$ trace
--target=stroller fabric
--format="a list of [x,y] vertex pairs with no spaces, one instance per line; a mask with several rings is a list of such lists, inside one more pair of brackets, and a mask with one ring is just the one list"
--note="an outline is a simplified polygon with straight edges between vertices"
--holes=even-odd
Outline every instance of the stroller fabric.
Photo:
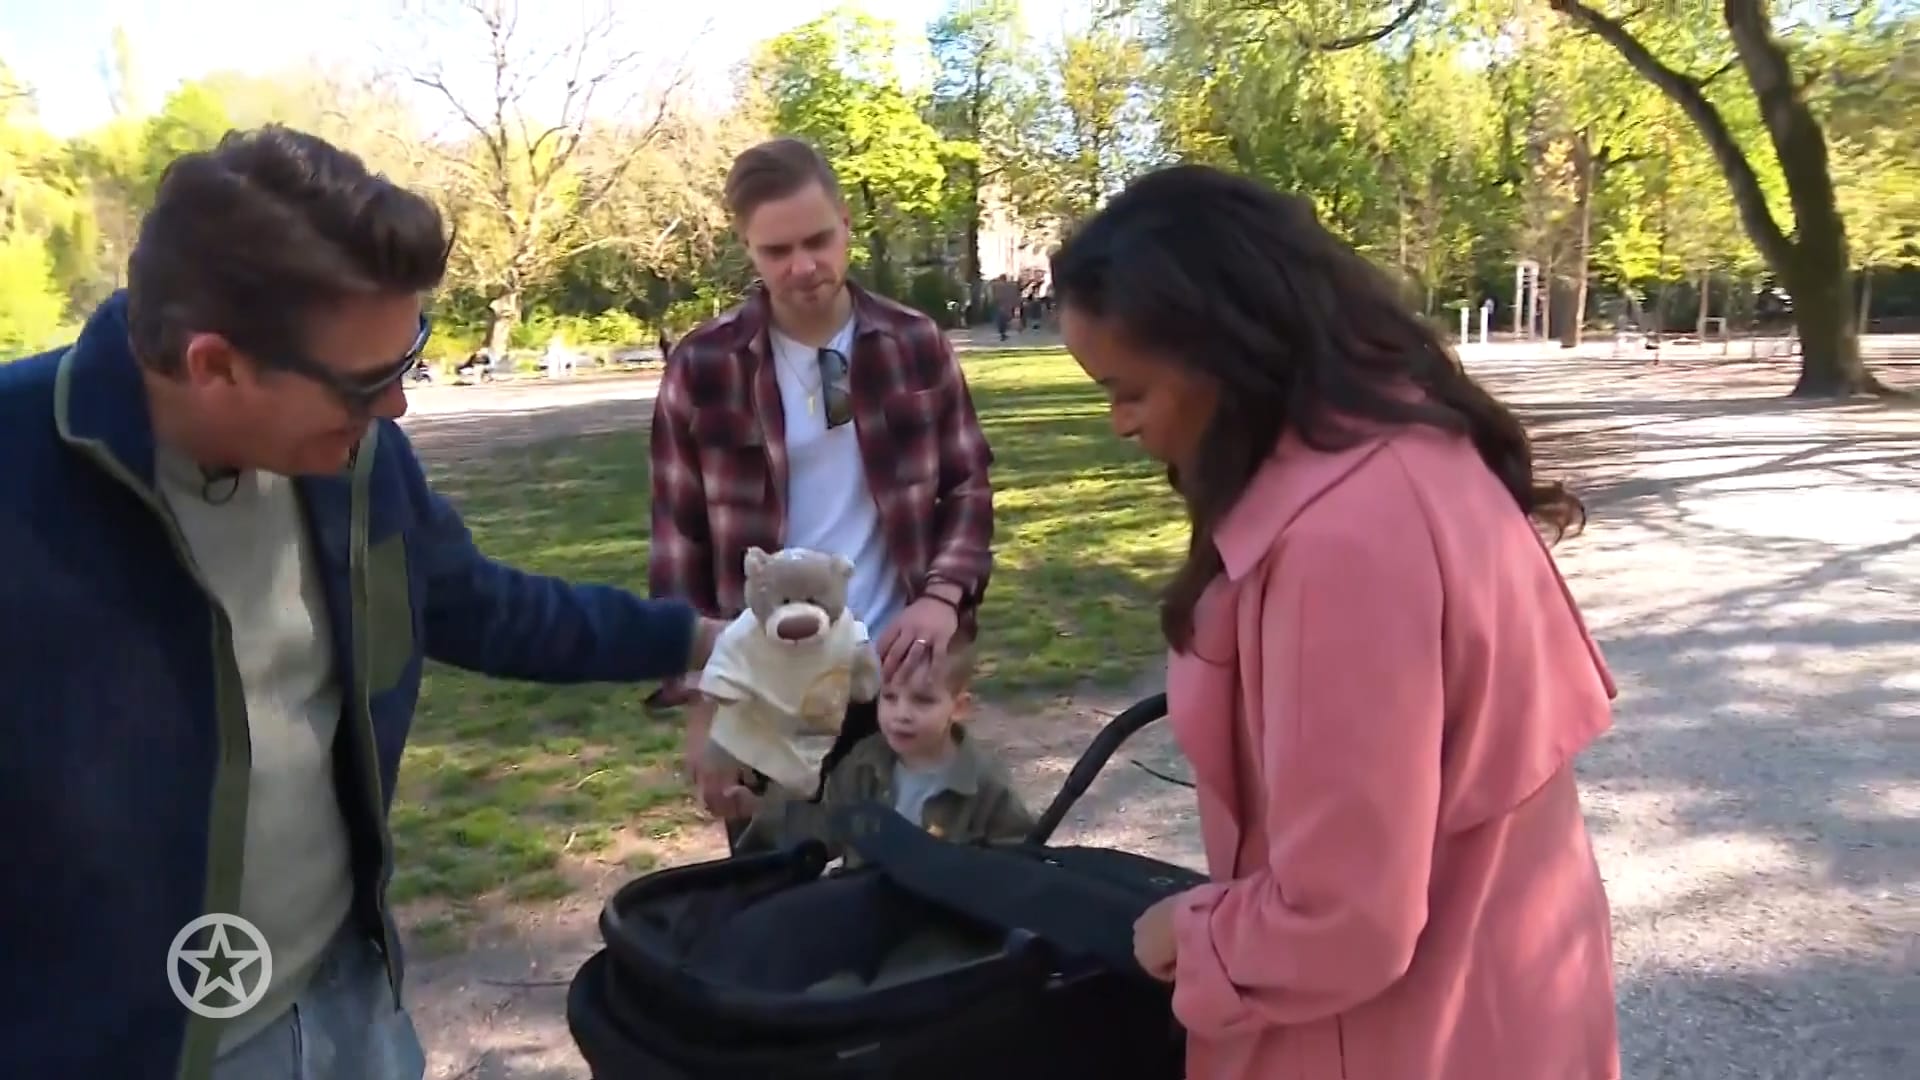
[[[652,873],[623,886],[602,911],[603,950],[582,966],[569,993],[568,1022],[596,1080],[903,1078],[910,1080],[1034,1080],[1084,1076],[1112,1080],[1176,1080],[1184,1074],[1184,1037],[1171,1017],[1170,988],[1140,971],[1131,954],[1131,924],[1151,903],[1204,880],[1192,870],[1126,852],[1045,844],[1046,835],[1097,768],[1084,758],[1027,843],[1001,846],[963,845],[931,837],[879,802],[846,807],[834,815],[839,839],[867,859],[860,868],[828,873],[826,847],[818,842]],[[1164,712],[1163,699],[1150,699],[1113,722],[1087,755],[1105,757],[1125,734]]]

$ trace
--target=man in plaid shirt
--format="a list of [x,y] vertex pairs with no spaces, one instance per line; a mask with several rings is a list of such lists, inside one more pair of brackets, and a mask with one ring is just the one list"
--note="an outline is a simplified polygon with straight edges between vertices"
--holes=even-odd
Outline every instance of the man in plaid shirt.
[[[797,139],[775,139],[742,152],[727,177],[724,199],[760,278],[741,305],[692,331],[676,346],[658,391],[651,428],[652,500],[651,588],[655,596],[684,598],[707,615],[729,619],[745,607],[743,559],[747,548],[803,547],[843,554],[856,565],[848,606],[871,629],[886,678],[925,657],[940,661],[962,621],[971,623],[990,576],[993,515],[989,451],[952,345],[928,316],[861,289],[846,279],[851,226],[836,176],[816,150]],[[735,831],[746,815],[738,797],[756,779],[703,756],[712,703],[695,700],[689,719],[687,757],[706,805]],[[854,705],[824,769],[860,737],[878,729],[873,704]],[[685,700],[689,695],[675,685],[660,700]]]

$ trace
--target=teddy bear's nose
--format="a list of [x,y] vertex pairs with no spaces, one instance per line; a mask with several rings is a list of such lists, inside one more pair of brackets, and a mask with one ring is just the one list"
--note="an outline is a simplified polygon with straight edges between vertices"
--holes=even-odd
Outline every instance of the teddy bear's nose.
[[775,628],[776,633],[781,640],[790,641],[801,641],[813,635],[817,628],[816,620],[807,615],[790,615],[778,621]]

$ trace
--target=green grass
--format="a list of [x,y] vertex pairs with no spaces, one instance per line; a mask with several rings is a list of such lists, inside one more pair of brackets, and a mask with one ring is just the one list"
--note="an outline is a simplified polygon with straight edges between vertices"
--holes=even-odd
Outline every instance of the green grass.
[[[1156,467],[1110,434],[1104,400],[1063,353],[1003,353],[968,361],[968,377],[981,421],[996,454],[996,566],[983,614],[979,693],[1002,703],[1086,684],[1124,686],[1152,668],[1162,653],[1155,606],[1158,585],[1185,547],[1186,526]],[[434,897],[462,901],[497,890],[514,899],[548,899],[568,891],[562,868],[568,856],[598,855],[642,872],[654,858],[647,841],[695,818],[673,766],[678,746],[677,724],[645,715],[640,702],[651,686],[550,687],[493,680],[430,665],[394,809],[397,902]],[[627,432],[552,443],[437,472],[435,483],[458,503],[484,551],[525,569],[645,590],[648,543],[648,460],[644,435]]]

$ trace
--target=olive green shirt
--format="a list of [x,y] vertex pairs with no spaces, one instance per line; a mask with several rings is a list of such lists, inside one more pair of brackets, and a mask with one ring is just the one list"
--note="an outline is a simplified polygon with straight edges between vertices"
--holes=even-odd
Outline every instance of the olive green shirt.
[[[742,853],[777,849],[811,838],[825,843],[833,856],[843,857],[848,867],[859,865],[858,855],[836,840],[829,826],[829,815],[840,806],[873,800],[892,807],[896,803],[895,778],[899,760],[882,734],[874,733],[854,745],[828,775],[817,803],[781,794],[777,787],[770,788],[760,809],[739,836],[735,850]],[[918,824],[934,836],[962,843],[1023,841],[1036,821],[1012,789],[1011,778],[1000,764],[957,724],[953,729],[957,752],[945,770],[938,789],[926,798]]]

